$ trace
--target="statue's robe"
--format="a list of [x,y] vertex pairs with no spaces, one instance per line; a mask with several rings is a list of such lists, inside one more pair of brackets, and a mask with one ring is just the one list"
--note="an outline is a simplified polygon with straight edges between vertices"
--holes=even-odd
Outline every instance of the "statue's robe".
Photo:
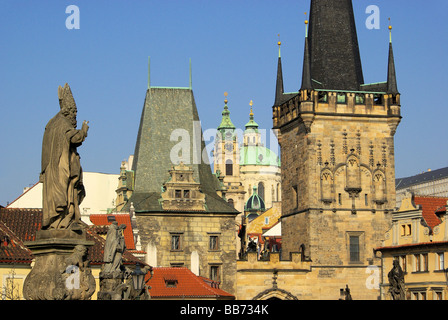
[[122,264],[122,256],[125,249],[125,243],[124,239],[122,235],[122,227],[120,227],[116,224],[112,223],[109,228],[106,238],[106,242],[104,248],[104,262],[105,262],[103,270],[104,273],[110,273],[119,272]]
[[43,184],[43,216],[42,229],[65,229],[70,227],[73,222],[80,222],[80,218],[79,205],[85,197],[85,191],[82,180],[82,171],[79,155],[75,149],[84,141],[86,135],[82,130],[77,130],[69,120],[60,112],[50,120],[45,129],[42,148],[42,166],[40,180]]

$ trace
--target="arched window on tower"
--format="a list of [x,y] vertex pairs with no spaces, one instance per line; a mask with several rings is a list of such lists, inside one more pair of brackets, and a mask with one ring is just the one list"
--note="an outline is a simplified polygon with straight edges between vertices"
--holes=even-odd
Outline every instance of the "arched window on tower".
[[264,201],[266,200],[265,197],[265,189],[264,184],[263,182],[259,182],[258,187],[258,194]]
[[231,159],[227,159],[229,160],[226,160],[226,176],[232,176],[233,174],[233,163]]

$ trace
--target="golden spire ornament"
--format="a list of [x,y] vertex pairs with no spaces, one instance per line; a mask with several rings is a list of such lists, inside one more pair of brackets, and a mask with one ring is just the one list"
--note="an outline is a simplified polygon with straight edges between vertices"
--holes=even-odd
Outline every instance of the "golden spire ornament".
[[303,13],[305,14],[305,37],[308,37],[308,26],[309,22],[307,18],[307,12]]
[[278,34],[278,37],[279,41],[278,39],[279,54],[279,59],[281,56],[281,47],[280,34]]
[[389,22],[389,25],[388,30],[389,28],[390,43],[392,43],[392,29],[391,22],[391,18],[388,18]]

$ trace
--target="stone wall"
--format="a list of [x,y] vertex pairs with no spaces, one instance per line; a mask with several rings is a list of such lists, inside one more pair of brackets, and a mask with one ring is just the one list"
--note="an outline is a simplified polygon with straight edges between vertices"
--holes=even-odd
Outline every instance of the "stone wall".
[[[156,248],[157,252],[157,266],[167,267],[180,264],[192,270],[192,253],[196,251],[199,258],[199,275],[209,278],[211,278],[210,269],[211,266],[219,266],[219,276],[221,283],[220,288],[230,293],[235,293],[236,262],[235,258],[236,250],[236,228],[234,215],[193,213],[166,213],[143,214],[137,214],[137,221],[142,244],[142,248],[147,249],[151,247]],[[173,235],[180,235],[180,249],[173,250],[171,241]],[[219,244],[217,250],[210,249],[210,236],[218,236],[219,240]]]
[[363,266],[353,266],[349,268],[327,267],[313,267],[311,261],[301,261],[300,253],[292,253],[289,259],[280,261],[278,253],[271,253],[269,261],[257,261],[256,253],[249,253],[247,260],[237,262],[238,269],[236,298],[240,300],[263,299],[302,300],[338,300],[340,296],[340,290],[349,287],[353,300],[377,300],[380,294],[379,288],[373,285],[373,269]]

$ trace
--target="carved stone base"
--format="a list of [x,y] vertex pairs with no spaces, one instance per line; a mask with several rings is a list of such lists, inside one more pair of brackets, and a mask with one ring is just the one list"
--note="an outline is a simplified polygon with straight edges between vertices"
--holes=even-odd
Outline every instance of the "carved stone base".
[[36,235],[36,241],[24,243],[32,252],[35,258],[35,263],[31,271],[26,278],[24,283],[23,294],[26,300],[89,300],[95,291],[96,284],[87,260],[87,249],[94,244],[92,241],[86,241],[85,230],[39,230]]
[[124,273],[113,273],[115,274],[109,273],[106,274],[102,272],[100,274],[100,290],[97,294],[98,300],[127,300],[129,295],[130,288],[124,281]]

